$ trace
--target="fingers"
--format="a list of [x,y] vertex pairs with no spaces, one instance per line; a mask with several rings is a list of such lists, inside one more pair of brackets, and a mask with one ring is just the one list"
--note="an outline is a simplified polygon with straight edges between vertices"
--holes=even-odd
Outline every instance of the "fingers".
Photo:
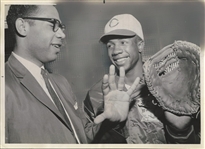
[[109,85],[111,90],[115,90],[117,87],[116,88],[115,77],[115,69],[114,65],[111,65],[109,69],[109,80],[108,78]]
[[102,122],[106,119],[105,116],[105,114],[103,113],[99,115],[94,119],[94,123],[97,124],[101,123]]
[[131,97],[131,95],[139,83],[140,82],[140,78],[138,77],[137,77],[132,85],[127,92],[129,96],[130,95]]
[[140,96],[141,98],[140,91],[138,91],[131,94],[131,99],[135,99],[134,100],[139,98]]
[[120,69],[120,77],[118,81],[118,90],[123,90],[124,86],[124,84],[125,72],[124,67],[120,67],[119,71]]
[[109,88],[108,79],[108,75],[104,75],[102,85],[102,90],[104,95],[107,95],[109,92]]

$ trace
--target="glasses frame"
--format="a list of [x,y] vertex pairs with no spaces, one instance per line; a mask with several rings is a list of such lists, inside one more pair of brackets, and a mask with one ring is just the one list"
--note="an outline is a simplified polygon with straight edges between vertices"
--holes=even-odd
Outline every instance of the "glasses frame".
[[59,20],[54,18],[48,18],[34,17],[21,17],[24,19],[29,19],[36,20],[45,21],[49,22],[53,24],[53,31],[56,32],[57,32],[60,27],[62,31],[64,31],[66,27],[63,23],[62,25]]

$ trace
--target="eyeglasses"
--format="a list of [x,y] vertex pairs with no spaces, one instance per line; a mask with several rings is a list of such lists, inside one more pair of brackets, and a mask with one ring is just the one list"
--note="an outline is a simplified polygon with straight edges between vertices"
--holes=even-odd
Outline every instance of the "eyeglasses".
[[21,17],[24,19],[29,19],[36,20],[45,21],[49,22],[53,24],[53,30],[54,32],[58,31],[58,30],[60,27],[62,31],[64,31],[66,27],[64,26],[66,25],[61,24],[59,20],[52,18],[46,18],[32,17]]

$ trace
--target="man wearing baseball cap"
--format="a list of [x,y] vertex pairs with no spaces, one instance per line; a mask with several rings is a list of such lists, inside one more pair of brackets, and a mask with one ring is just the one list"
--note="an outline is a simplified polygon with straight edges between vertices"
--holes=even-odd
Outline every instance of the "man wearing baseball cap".
[[[176,126],[174,122],[179,117],[174,116],[171,114],[165,119],[164,115],[164,111],[158,106],[154,97],[152,96],[144,82],[143,75],[143,68],[142,53],[144,49],[144,40],[143,31],[140,22],[133,16],[129,14],[121,14],[115,16],[109,20],[104,29],[104,34],[100,37],[100,41],[106,45],[108,51],[108,55],[111,61],[117,69],[124,66],[125,72],[125,85],[124,90],[127,90],[137,77],[142,78],[131,97],[129,114],[126,121],[118,123],[114,123],[107,120],[102,123],[101,129],[93,142],[96,143],[127,143],[150,144],[177,143],[195,143],[193,137],[191,138],[192,131],[179,131],[181,130],[185,130],[185,127],[177,127],[180,128],[176,131]],[[101,86],[102,80],[101,80],[90,89],[84,102],[85,104],[85,110],[87,114],[90,118],[92,120],[98,115],[103,112],[103,95],[101,90]],[[175,126],[170,128],[168,132],[164,130],[169,126]],[[164,127],[165,122],[167,122],[171,125],[167,125]],[[118,76],[116,73],[116,80],[120,78]],[[180,132],[180,135],[176,134],[176,132]]]
[[[105,26],[104,33],[99,40],[106,45],[108,50],[108,55],[111,61],[115,66],[118,70],[121,66],[125,68],[125,90],[127,90],[132,83],[134,78],[138,77],[142,78],[143,74],[142,65],[143,65],[142,58],[142,52],[144,48],[144,38],[142,28],[140,22],[133,16],[129,14],[120,14],[122,15],[117,15],[111,18]],[[126,122],[115,124],[111,123],[108,121],[104,121],[102,129],[98,134],[95,141],[105,143],[151,143],[166,143],[164,135],[163,124],[155,115],[146,108],[140,97],[147,97],[147,90],[146,86],[141,83],[136,90],[135,94],[133,94],[132,99],[138,98],[130,102],[130,111]],[[93,105],[93,114],[98,115],[103,109],[103,99],[101,95],[95,92],[101,92],[101,80],[89,91],[87,97],[85,101],[85,111],[87,111],[87,105]],[[151,111],[158,112],[159,117],[162,112],[159,112],[158,107],[151,105]],[[117,74],[115,78],[118,78]]]

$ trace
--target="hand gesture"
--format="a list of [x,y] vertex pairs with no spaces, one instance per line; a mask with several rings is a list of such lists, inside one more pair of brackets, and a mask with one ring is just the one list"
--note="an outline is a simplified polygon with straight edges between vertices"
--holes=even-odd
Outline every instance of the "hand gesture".
[[120,68],[120,77],[118,81],[118,85],[116,85],[115,80],[115,69],[114,65],[111,65],[109,71],[109,77],[108,75],[104,75],[103,79],[102,88],[104,100],[104,112],[96,117],[94,120],[94,121],[96,124],[100,123],[106,119],[108,119],[111,121],[121,121],[119,122],[126,120],[129,110],[129,105],[130,97],[137,85],[139,84],[140,78],[136,78],[136,79],[132,85],[127,92],[123,91],[124,83],[125,71],[123,67]]

